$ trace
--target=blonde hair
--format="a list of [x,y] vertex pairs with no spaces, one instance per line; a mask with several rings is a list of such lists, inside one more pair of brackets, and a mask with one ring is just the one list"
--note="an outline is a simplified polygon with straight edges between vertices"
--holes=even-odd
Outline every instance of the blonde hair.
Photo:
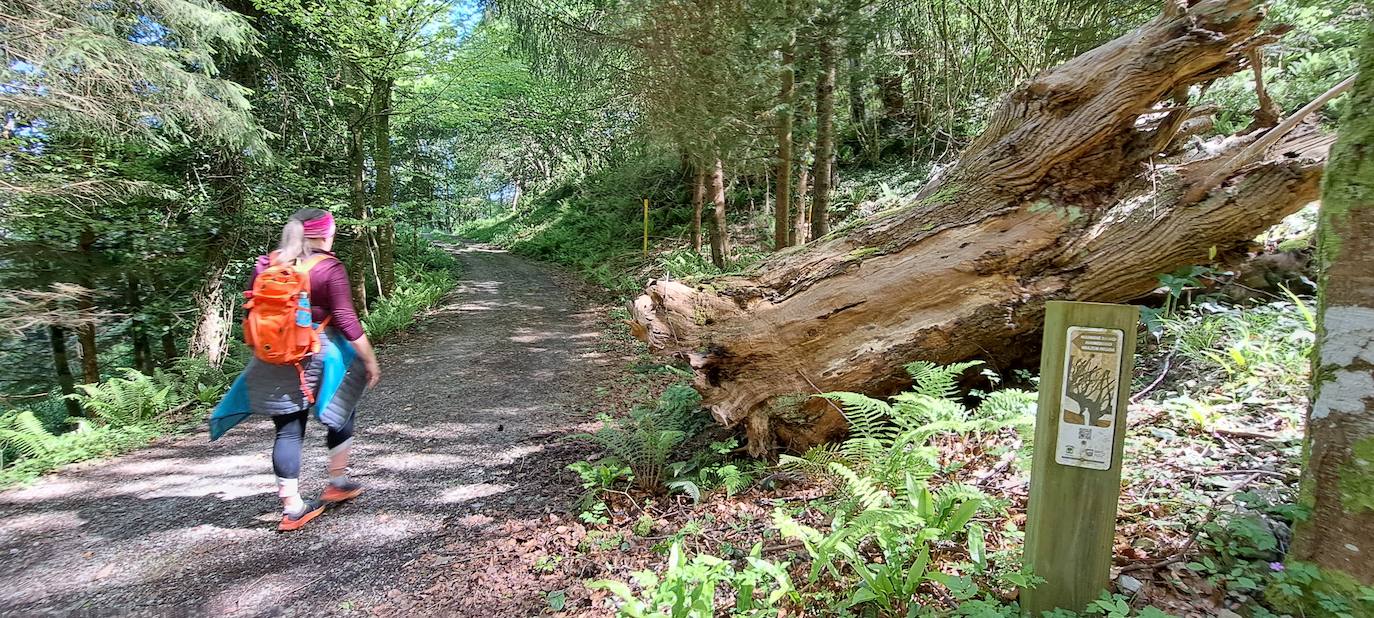
[[322,246],[324,239],[316,238],[305,238],[304,222],[314,220],[325,216],[328,212],[318,209],[308,208],[300,210],[293,214],[283,228],[273,263],[277,265],[293,263],[307,258],[316,250]]

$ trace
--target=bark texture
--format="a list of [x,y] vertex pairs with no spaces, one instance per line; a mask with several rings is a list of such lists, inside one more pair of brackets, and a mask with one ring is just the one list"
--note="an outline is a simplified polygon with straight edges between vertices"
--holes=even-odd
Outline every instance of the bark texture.
[[379,296],[388,297],[394,288],[396,279],[394,253],[395,226],[392,217],[393,186],[392,159],[390,140],[390,119],[392,112],[392,93],[395,80],[388,78],[374,78],[375,123],[374,128],[374,159],[376,166],[376,178],[372,212],[383,218],[383,224],[376,229],[375,241],[377,246],[376,259],[378,263]]
[[790,245],[794,246],[804,244],[808,241],[810,213],[808,198],[810,194],[810,167],[803,161],[800,165],[796,190],[796,196],[795,219],[789,237]]
[[[198,318],[187,349],[189,356],[203,358],[213,366],[218,367],[223,363],[227,349],[234,304],[226,293],[226,281],[234,249],[239,245],[240,233],[238,225],[226,224],[221,226],[207,239],[204,258],[207,265],[203,281],[193,298],[198,311]],[[214,164],[215,176],[211,183],[215,190],[216,213],[226,221],[232,221],[242,212],[244,204],[242,184],[246,166],[237,153],[221,153]]]
[[710,192],[713,205],[710,243],[713,263],[719,268],[725,268],[731,250],[730,248],[726,207],[725,181],[722,161],[718,157],[714,164],[714,169],[710,177]]
[[795,83],[793,65],[795,58],[795,43],[790,38],[782,51],[782,69],[780,73],[780,88],[779,101],[781,109],[778,115],[777,135],[778,147],[778,158],[776,172],[777,189],[774,212],[774,245],[776,251],[790,246],[792,237],[790,211],[791,205],[793,112],[792,108],[795,97]]
[[[100,381],[100,371],[97,342],[97,326],[95,320],[88,320],[88,323],[81,325],[77,330],[81,356],[83,383],[96,383]],[[93,280],[90,273],[95,268],[92,259],[93,249],[96,238],[94,232],[84,229],[80,234],[79,247],[83,268],[77,275],[77,279],[83,287],[89,290],[95,289]],[[96,310],[94,298],[88,294],[82,296],[77,305],[78,311],[83,314],[83,318]]]
[[702,214],[706,188],[706,173],[704,167],[700,165],[696,165],[692,202],[693,206],[692,235],[693,250],[699,254],[702,249]]
[[[363,124],[365,112],[359,108],[356,118],[350,123],[348,137],[347,156],[349,163],[350,203],[353,217],[365,223],[368,218],[368,211],[365,190],[365,162]],[[367,312],[367,297],[366,274],[371,252],[368,228],[364,225],[359,226],[350,245],[349,277],[356,308],[364,314]]]
[[944,363],[981,356],[995,367],[1033,354],[1046,300],[1126,302],[1151,292],[1159,273],[1207,260],[1212,247],[1223,252],[1239,247],[1271,224],[1316,198],[1328,140],[1308,127],[1295,131],[1197,202],[1185,203],[1179,196],[1255,137],[1228,140],[1227,146],[1166,158],[1192,110],[1163,108],[1183,89],[1241,70],[1248,51],[1275,38],[1258,32],[1264,10],[1251,0],[1201,0],[1032,79],[1001,101],[986,130],[952,167],[902,207],[875,214],[860,225],[768,259],[750,276],[719,279],[698,288],[671,281],[653,282],[633,304],[634,332],[658,351],[686,358],[696,372],[696,386],[720,423],[746,425],[752,453],[763,454],[780,446],[796,450],[840,435],[846,424],[831,406],[798,397],[837,389],[884,395],[904,384],[902,365],[915,359]]
[[816,109],[816,143],[814,188],[810,226],[812,238],[820,238],[829,233],[828,213],[835,139],[834,128],[834,95],[836,75],[836,57],[833,40],[829,33],[824,33],[818,44],[818,53],[820,65],[820,74],[817,80]]
[[64,402],[68,415],[73,418],[83,416],[83,411],[79,403],[69,396],[75,394],[75,380],[70,368],[66,340],[67,333],[64,327],[56,325],[49,325],[48,332],[50,349],[53,360],[55,373],[59,386],[64,397]]
[[1293,557],[1345,575],[1364,585],[1374,586],[1374,478],[1374,122],[1367,114],[1374,102],[1374,29],[1364,42],[1360,70],[1326,177],[1319,228],[1320,337],[1313,367],[1314,399],[1308,416],[1302,498],[1313,514],[1298,527]]
[[128,330],[132,346],[134,367],[140,371],[151,375],[154,369],[151,344],[148,332],[147,324],[143,316],[143,307],[139,277],[131,271],[126,273],[126,304],[131,316],[131,321]]

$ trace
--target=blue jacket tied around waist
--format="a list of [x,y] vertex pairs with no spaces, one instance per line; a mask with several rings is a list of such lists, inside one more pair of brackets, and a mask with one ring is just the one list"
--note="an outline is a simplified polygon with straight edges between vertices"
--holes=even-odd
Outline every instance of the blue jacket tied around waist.
[[233,427],[254,413],[273,415],[294,413],[310,406],[318,419],[330,428],[339,429],[350,419],[365,390],[366,384],[365,372],[352,346],[337,329],[329,328],[321,341],[321,350],[309,359],[305,372],[307,386],[315,391],[315,404],[311,407],[301,391],[300,376],[293,365],[270,365],[253,358],[214,410],[210,418],[210,441],[216,440]]

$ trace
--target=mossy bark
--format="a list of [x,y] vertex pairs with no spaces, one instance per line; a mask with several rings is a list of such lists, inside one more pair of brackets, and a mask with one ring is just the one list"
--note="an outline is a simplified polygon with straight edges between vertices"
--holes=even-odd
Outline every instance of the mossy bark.
[[1308,416],[1302,498],[1312,515],[1299,526],[1292,556],[1330,571],[1338,571],[1365,585],[1374,585],[1374,117],[1368,111],[1374,108],[1374,27],[1360,47],[1360,70],[1332,152],[1324,182],[1318,231],[1319,301],[1319,337],[1313,363],[1313,402]]

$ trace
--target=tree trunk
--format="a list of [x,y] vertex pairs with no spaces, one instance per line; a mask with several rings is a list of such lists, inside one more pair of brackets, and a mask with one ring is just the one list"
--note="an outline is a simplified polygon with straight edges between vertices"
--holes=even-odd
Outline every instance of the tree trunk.
[[131,316],[129,330],[132,347],[133,363],[134,368],[146,374],[151,374],[153,370],[152,350],[146,322],[143,317],[143,306],[141,297],[139,277],[131,272],[126,272],[126,303]]
[[692,242],[693,250],[699,254],[702,249],[702,216],[706,190],[706,172],[704,167],[700,165],[695,165],[696,170],[695,175],[692,201],[693,209],[692,232]]
[[373,83],[373,95],[375,103],[374,144],[373,158],[376,169],[376,181],[374,191],[373,214],[383,218],[383,223],[376,230],[377,257],[380,285],[379,296],[388,297],[395,286],[394,238],[395,234],[394,213],[392,207],[393,196],[392,159],[390,140],[390,119],[392,112],[392,94],[394,80],[390,78],[376,78]]
[[818,52],[820,64],[820,74],[817,81],[817,126],[814,187],[811,214],[811,238],[818,239],[829,233],[828,210],[831,184],[834,141],[834,94],[836,70],[834,43],[828,34],[823,34],[818,44]]
[[[237,220],[245,205],[243,182],[247,169],[242,151],[224,147],[213,155],[210,178],[213,200],[213,213],[218,225],[205,241],[203,281],[192,299],[197,309],[197,321],[186,350],[189,356],[203,358],[214,367],[221,366],[227,352],[235,302],[225,292],[227,276],[241,237],[241,222]],[[251,54],[240,54],[226,63],[225,74],[229,79],[249,89],[255,89],[258,76],[257,57]],[[225,5],[230,9],[256,19],[263,15],[250,0],[231,0]]]
[[161,338],[161,343],[164,366],[169,366],[178,358],[179,354],[173,329],[169,326],[164,332]]
[[[803,397],[823,391],[852,390],[881,396],[905,385],[901,365],[917,359],[945,363],[982,356],[996,368],[1033,354],[1046,300],[1125,302],[1141,297],[1157,286],[1157,275],[1241,247],[1258,233],[1315,198],[1329,139],[1312,130],[1297,130],[1268,151],[1274,154],[1238,171],[1196,203],[1183,203],[1178,197],[1245,144],[1162,160],[1187,113],[1145,113],[1170,100],[1176,91],[1236,72],[1249,48],[1272,42],[1274,37],[1256,33],[1264,11],[1249,0],[1201,0],[1180,15],[1159,17],[1132,33],[1035,77],[1005,98],[989,119],[988,128],[954,165],[901,206],[888,210],[836,237],[766,259],[750,276],[720,278],[698,288],[671,281],[654,282],[632,305],[633,331],[657,351],[684,357],[695,371],[697,388],[719,422],[746,425],[752,453],[762,454],[780,445],[797,450],[842,434],[845,421],[830,405]],[[817,198],[826,175],[818,170],[828,156],[817,155]]]
[[808,199],[810,192],[810,168],[802,162],[798,177],[796,203],[796,216],[790,241],[793,246],[808,242],[810,214]]
[[1312,515],[1299,524],[1292,557],[1343,575],[1322,579],[1340,587],[1345,576],[1365,586],[1374,586],[1374,492],[1374,119],[1367,114],[1374,102],[1374,28],[1365,37],[1360,58],[1360,72],[1340,128],[1325,181],[1318,227],[1318,246],[1320,335],[1312,369],[1315,393],[1308,417],[1305,451],[1307,458],[1302,481],[1302,498]]
[[213,366],[219,367],[223,362],[227,348],[233,311],[233,306],[225,294],[226,279],[232,257],[231,248],[238,245],[240,231],[235,218],[243,209],[242,175],[245,166],[237,153],[221,153],[214,164],[214,178],[211,183],[214,188],[215,210],[221,222],[206,243],[204,280],[193,297],[198,317],[188,348],[188,355],[203,358]]
[[[75,380],[70,368],[68,354],[66,346],[66,328],[56,325],[50,325],[48,330],[50,347],[53,359],[56,377],[63,396],[68,396],[75,393]],[[69,399],[63,399],[69,417],[79,417],[83,415],[83,410],[75,400]]]
[[100,368],[98,356],[96,321],[90,317],[96,308],[94,296],[95,285],[90,273],[94,270],[93,249],[96,235],[90,230],[82,230],[79,239],[79,250],[81,257],[81,269],[77,277],[79,283],[91,293],[81,295],[76,306],[85,321],[77,330],[79,344],[81,352],[81,363],[84,383],[96,383],[100,381]]
[[846,71],[850,122],[861,137],[864,131],[864,123],[867,113],[863,89],[864,83],[862,65],[862,58],[864,50],[864,40],[852,34],[846,38]]
[[906,113],[906,104],[902,86],[902,75],[875,76],[874,82],[878,90],[883,109],[880,128],[885,131],[890,130],[904,120]]
[[1281,111],[1268,93],[1265,83],[1263,71],[1263,55],[1261,49],[1254,49],[1247,55],[1252,67],[1254,77],[1256,93],[1259,106],[1254,115],[1254,123],[1253,128],[1258,129],[1268,128],[1276,126],[1281,119]]
[[367,301],[366,276],[371,248],[368,240],[369,230],[366,224],[368,219],[367,201],[365,192],[364,125],[365,112],[360,110],[359,115],[349,126],[347,153],[349,165],[350,199],[353,217],[362,222],[350,243],[351,263],[348,270],[355,306],[360,313],[367,314]]
[[774,207],[774,250],[781,250],[791,245],[791,218],[789,214],[791,206],[792,134],[792,120],[795,95],[795,74],[792,66],[795,61],[795,41],[790,38],[782,51],[782,68],[780,74],[781,85],[779,99],[780,109],[777,128],[778,156],[776,171],[776,193]]
[[711,185],[710,190],[713,203],[713,209],[711,231],[711,247],[713,263],[719,268],[724,269],[730,254],[728,223],[726,215],[726,202],[725,185],[722,161],[718,157],[715,161],[714,171],[711,176]]

